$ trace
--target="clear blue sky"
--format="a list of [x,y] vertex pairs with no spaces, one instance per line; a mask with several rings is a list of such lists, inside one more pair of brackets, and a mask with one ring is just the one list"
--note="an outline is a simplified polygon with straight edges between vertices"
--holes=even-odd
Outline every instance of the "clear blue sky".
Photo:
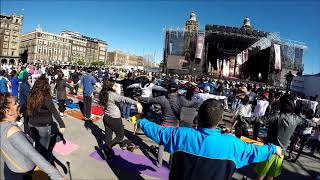
[[252,0],[243,1],[239,0],[224,1],[211,1],[201,0],[197,2],[193,1],[154,1],[150,2],[146,0],[132,1],[128,0],[124,1],[111,1],[105,2],[101,0],[86,1],[80,0],[53,0],[49,1],[33,0],[1,0],[1,13],[11,14],[12,13],[21,14],[23,9],[24,18],[23,33],[33,31],[38,24],[46,31],[58,33],[64,30],[70,30],[79,32],[86,35],[99,38],[108,42],[109,46],[109,50],[119,49],[139,55],[148,54],[155,54],[157,61],[161,61],[164,40],[163,37],[163,29],[170,27],[174,28],[178,27],[182,28],[191,11],[195,11],[202,30],[206,24],[216,24],[240,27],[245,16],[250,17],[251,22],[255,29],[271,32],[280,32],[282,38],[290,39],[300,41],[306,43],[308,48],[304,55],[305,73],[307,74],[320,72],[320,4],[317,0],[297,1],[281,0],[279,1],[273,0],[266,2],[255,2]]

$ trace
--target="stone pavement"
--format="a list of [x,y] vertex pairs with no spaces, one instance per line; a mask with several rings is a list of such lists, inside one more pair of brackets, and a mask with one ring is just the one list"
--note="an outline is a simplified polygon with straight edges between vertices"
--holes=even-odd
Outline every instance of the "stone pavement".
[[[103,144],[104,134],[104,126],[102,120],[92,123],[86,123],[68,116],[63,117],[66,127],[66,131],[64,135],[65,139],[79,146],[80,147],[68,155],[64,156],[55,152],[54,155],[65,167],[68,172],[66,175],[66,179],[72,179],[76,180],[89,179],[99,180],[106,179],[123,179],[127,180],[134,179],[167,179],[167,177],[163,177],[161,178],[138,173],[133,170],[143,168],[149,168],[140,165],[139,159],[134,163],[126,161],[125,158],[118,160],[122,162],[117,164],[108,163],[94,159],[90,156],[99,146]],[[318,152],[314,158],[307,155],[303,154],[295,164],[290,162],[285,161],[282,175],[278,179],[294,180],[295,179],[315,179],[316,176],[320,174],[320,156]],[[136,137],[132,135],[133,125],[125,120],[124,123],[126,137],[127,137],[140,146],[134,153],[139,155],[146,156],[154,162],[155,158],[153,154],[147,151],[149,145],[156,145],[153,141],[141,134],[137,135]],[[236,179],[241,179],[245,176],[249,179],[254,178],[254,173],[250,168],[246,167],[237,171],[233,177]],[[169,154],[165,152],[164,157],[165,162],[169,160]],[[62,173],[64,171],[58,164],[57,166]],[[153,165],[151,169],[155,169]],[[140,157],[141,161],[144,159]]]

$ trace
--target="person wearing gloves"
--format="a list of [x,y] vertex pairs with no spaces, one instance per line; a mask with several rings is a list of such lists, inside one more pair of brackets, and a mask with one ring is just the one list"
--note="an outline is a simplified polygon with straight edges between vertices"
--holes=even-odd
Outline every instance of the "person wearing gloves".
[[145,119],[140,119],[136,125],[141,128],[145,135],[157,143],[164,145],[166,150],[173,155],[169,178],[174,180],[195,179],[207,180],[212,179],[231,179],[235,169],[237,169],[250,164],[264,161],[269,159],[274,153],[282,157],[282,149],[278,146],[271,144],[267,144],[260,146],[249,144],[233,136],[226,134],[222,134],[220,129],[216,128],[223,117],[224,107],[218,100],[210,99],[202,103],[199,109],[198,129],[186,128],[164,127],[156,124]]
[[[115,83],[115,81],[109,80],[105,81],[99,95],[99,103],[104,107],[105,111],[103,118],[103,122],[105,127],[105,141],[106,147],[102,148],[105,158],[108,159],[112,158],[113,154],[112,147],[116,145],[116,144],[120,144],[121,148],[125,147],[130,151],[132,151],[138,147],[134,145],[128,140],[124,140],[124,128],[123,123],[121,117],[121,112],[119,108],[119,103],[128,103],[132,105],[136,105],[140,114],[142,110],[141,104],[136,101],[124,96],[120,96],[121,90],[120,85]],[[116,137],[112,139],[113,132],[115,133]]]
[[43,171],[47,173],[51,179],[57,180],[60,179],[64,179],[58,170],[53,166],[40,154],[35,150],[27,136],[17,125],[16,122],[20,115],[17,101],[8,94],[0,94],[0,136],[1,140],[0,149],[0,153],[1,157],[4,161],[4,178],[7,180],[22,180],[31,174],[36,165],[40,167]]

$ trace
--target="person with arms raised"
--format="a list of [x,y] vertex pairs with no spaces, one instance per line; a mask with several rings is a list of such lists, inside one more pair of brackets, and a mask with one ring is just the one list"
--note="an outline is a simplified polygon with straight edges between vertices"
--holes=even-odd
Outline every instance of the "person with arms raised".
[[216,179],[231,179],[236,168],[240,168],[249,164],[261,162],[267,160],[275,153],[282,157],[282,149],[279,147],[272,144],[267,144],[260,146],[249,144],[231,135],[221,133],[220,129],[217,128],[218,124],[223,118],[224,107],[218,100],[210,99],[203,102],[199,109],[198,116],[198,129],[188,128],[163,127],[145,119],[140,119],[137,124],[139,128],[141,128],[145,135],[153,140],[157,143],[164,145],[168,152],[173,154],[173,157],[170,172],[169,179],[199,179],[203,180]]

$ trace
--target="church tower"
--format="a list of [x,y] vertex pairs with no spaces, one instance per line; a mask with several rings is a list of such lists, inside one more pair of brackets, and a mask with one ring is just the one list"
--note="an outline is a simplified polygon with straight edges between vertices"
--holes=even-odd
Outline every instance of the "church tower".
[[199,31],[199,27],[198,23],[196,19],[196,15],[193,11],[190,15],[190,16],[189,20],[186,21],[185,26],[185,31],[197,32]]

